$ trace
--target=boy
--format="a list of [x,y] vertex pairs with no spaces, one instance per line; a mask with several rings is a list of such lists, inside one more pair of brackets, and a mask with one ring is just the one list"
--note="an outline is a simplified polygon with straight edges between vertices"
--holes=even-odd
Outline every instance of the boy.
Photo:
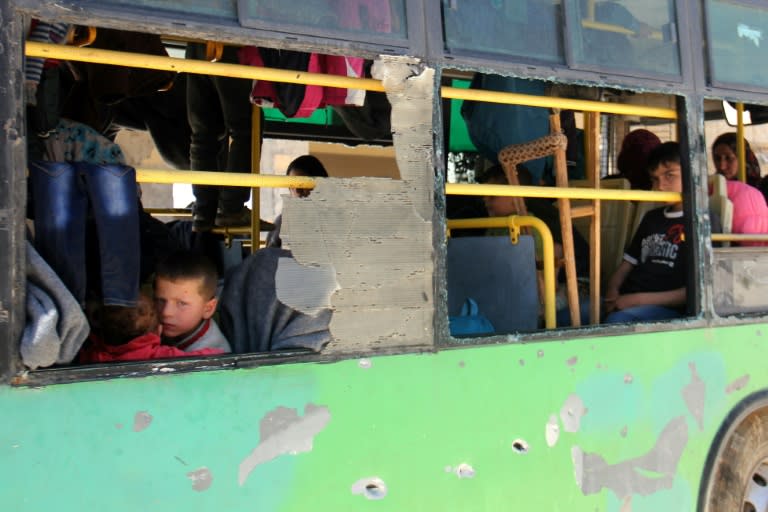
[[103,305],[98,312],[97,321],[98,326],[93,330],[79,354],[79,362],[84,364],[126,361],[134,361],[193,356],[203,356],[221,354],[223,350],[216,348],[208,348],[192,351],[184,351],[174,347],[162,345],[159,333],[158,319],[151,299],[148,294],[141,293],[136,306],[127,307]]
[[[624,256],[624,260],[609,281],[604,300],[607,316],[604,322],[613,323],[664,320],[682,316],[685,312],[686,298],[686,275],[687,247],[684,230],[683,203],[680,201],[649,211],[643,218]],[[656,147],[648,156],[648,167],[653,190],[658,191],[683,193],[682,172],[680,162],[679,145],[674,142],[667,142]]]
[[230,345],[212,318],[217,306],[216,290],[217,286],[217,272],[213,263],[202,254],[188,251],[178,251],[170,255],[157,266],[154,287],[154,296],[156,312],[161,323],[163,343],[185,351],[193,351],[209,348],[220,349],[227,353],[231,351]]

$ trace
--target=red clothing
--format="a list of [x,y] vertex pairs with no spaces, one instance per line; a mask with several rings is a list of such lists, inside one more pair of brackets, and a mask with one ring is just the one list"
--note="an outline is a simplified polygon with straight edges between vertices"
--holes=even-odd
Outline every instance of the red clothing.
[[160,337],[156,334],[150,333],[135,338],[123,345],[108,345],[96,336],[91,335],[79,354],[79,359],[82,364],[127,361],[134,361],[194,356],[198,355],[203,356],[221,354],[225,352],[220,349],[207,348],[194,351],[185,352],[175,347],[162,345]]

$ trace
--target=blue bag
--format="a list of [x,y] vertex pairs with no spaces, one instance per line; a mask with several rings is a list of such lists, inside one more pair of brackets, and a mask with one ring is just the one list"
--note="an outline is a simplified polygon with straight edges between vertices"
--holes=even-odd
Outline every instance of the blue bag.
[[463,305],[459,316],[449,317],[449,331],[452,336],[491,334],[495,332],[493,325],[486,317],[479,313],[479,309],[475,300],[468,297]]

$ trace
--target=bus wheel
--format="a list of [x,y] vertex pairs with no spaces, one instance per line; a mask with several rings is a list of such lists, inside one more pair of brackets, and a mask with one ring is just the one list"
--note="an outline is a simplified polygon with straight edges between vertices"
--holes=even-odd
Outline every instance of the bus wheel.
[[707,483],[706,512],[727,511],[750,512],[768,512],[768,410],[764,401],[759,408],[751,407],[740,415],[725,435],[715,458],[710,467],[709,479]]

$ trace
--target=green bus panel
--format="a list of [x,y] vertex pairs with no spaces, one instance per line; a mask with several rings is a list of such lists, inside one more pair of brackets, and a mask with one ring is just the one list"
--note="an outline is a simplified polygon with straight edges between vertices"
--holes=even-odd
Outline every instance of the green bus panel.
[[0,510],[37,512],[217,510],[236,511],[451,511],[455,510],[690,511],[696,508],[700,477],[713,439],[728,411],[748,394],[768,387],[768,373],[754,370],[756,355],[768,351],[768,324],[682,331],[671,325],[667,332],[534,343],[462,347],[437,353],[377,357],[324,364],[309,363],[175,375],[158,365],[157,376],[31,388],[0,388],[0,405],[5,414],[0,424]]

